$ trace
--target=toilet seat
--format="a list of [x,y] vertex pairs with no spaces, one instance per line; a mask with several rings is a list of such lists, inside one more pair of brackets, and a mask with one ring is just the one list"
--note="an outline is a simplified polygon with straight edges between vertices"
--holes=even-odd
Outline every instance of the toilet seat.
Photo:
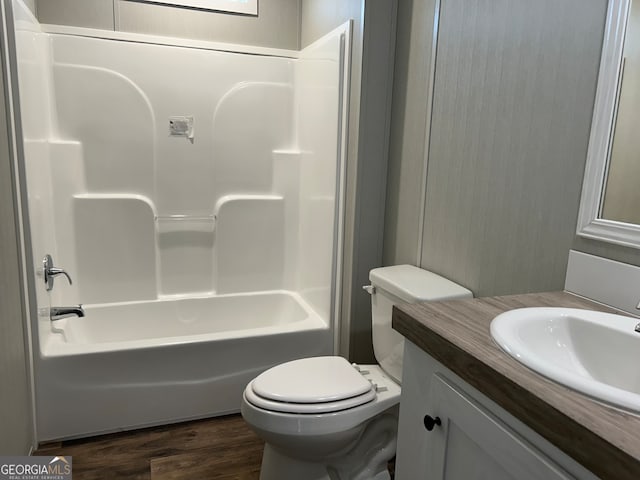
[[357,407],[376,399],[375,387],[357,370],[342,357],[332,356],[330,357],[315,357],[292,361],[273,367],[257,377],[249,384],[245,391],[247,401],[260,408],[276,412],[309,414],[330,413]]
[[373,400],[376,398],[376,391],[372,390],[366,394],[339,401],[318,403],[291,403],[274,401],[262,398],[254,393],[251,383],[249,387],[245,391],[245,396],[247,401],[253,405],[262,409],[276,412],[287,413],[312,414],[330,413],[349,409],[360,406]]

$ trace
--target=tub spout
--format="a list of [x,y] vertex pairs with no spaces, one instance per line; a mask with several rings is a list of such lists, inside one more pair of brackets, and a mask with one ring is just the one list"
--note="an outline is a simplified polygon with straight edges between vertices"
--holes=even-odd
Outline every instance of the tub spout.
[[50,307],[50,317],[51,321],[54,321],[73,316],[84,317],[85,315],[82,305],[80,305],[65,307]]

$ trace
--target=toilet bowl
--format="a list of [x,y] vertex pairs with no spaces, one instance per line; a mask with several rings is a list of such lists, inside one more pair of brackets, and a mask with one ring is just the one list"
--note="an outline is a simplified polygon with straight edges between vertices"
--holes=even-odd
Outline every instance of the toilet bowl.
[[[267,399],[258,394],[263,378],[258,377],[245,388],[241,410],[243,417],[266,442],[260,479],[309,479],[376,478],[374,469],[383,471],[395,451],[395,431],[397,427],[397,408],[401,388],[376,365],[355,367],[341,357],[316,357],[286,363],[265,372],[273,377],[293,378],[286,392],[265,382],[270,388],[269,393],[278,392],[280,400]],[[305,372],[301,384],[294,381],[293,371]],[[354,388],[347,388],[346,380],[351,380]],[[373,451],[378,452],[376,458],[366,454]],[[332,389],[331,374],[336,384]],[[296,395],[296,387],[304,394]],[[314,377],[317,382],[309,389]]]
[[376,268],[370,272],[371,285],[366,289],[371,293],[374,354],[380,365],[356,365],[339,356],[314,357],[291,361],[274,367],[264,372],[249,383],[244,391],[241,407],[243,418],[265,442],[260,480],[389,480],[387,463],[395,454],[403,349],[403,338],[391,328],[392,307],[395,303],[427,301],[471,297],[470,291],[442,277],[410,265]]

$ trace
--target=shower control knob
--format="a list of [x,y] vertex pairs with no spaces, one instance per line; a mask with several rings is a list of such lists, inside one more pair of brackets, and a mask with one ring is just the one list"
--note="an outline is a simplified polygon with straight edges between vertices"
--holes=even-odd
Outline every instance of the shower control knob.
[[431,431],[433,430],[435,426],[440,426],[441,424],[441,420],[438,416],[434,418],[429,415],[426,415],[423,420],[424,424],[425,427],[427,431]]
[[47,292],[53,289],[55,277],[59,275],[64,275],[67,279],[70,285],[72,284],[72,280],[69,274],[64,270],[60,268],[55,267],[51,255],[48,254],[44,256],[42,263],[43,265],[43,277]]

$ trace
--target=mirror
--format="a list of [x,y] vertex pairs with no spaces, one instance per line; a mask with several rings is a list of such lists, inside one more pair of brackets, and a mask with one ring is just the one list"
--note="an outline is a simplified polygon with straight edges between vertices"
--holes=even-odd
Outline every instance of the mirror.
[[597,89],[577,231],[578,235],[628,246],[640,248],[640,131],[636,128],[640,123],[640,1],[634,3],[630,0],[610,0],[608,10]]
[[615,114],[612,126],[608,173],[605,184],[601,210],[601,218],[635,224],[640,224],[640,189],[636,179],[640,179],[640,137],[638,130],[640,119],[640,2],[632,2],[629,12],[620,68]]

